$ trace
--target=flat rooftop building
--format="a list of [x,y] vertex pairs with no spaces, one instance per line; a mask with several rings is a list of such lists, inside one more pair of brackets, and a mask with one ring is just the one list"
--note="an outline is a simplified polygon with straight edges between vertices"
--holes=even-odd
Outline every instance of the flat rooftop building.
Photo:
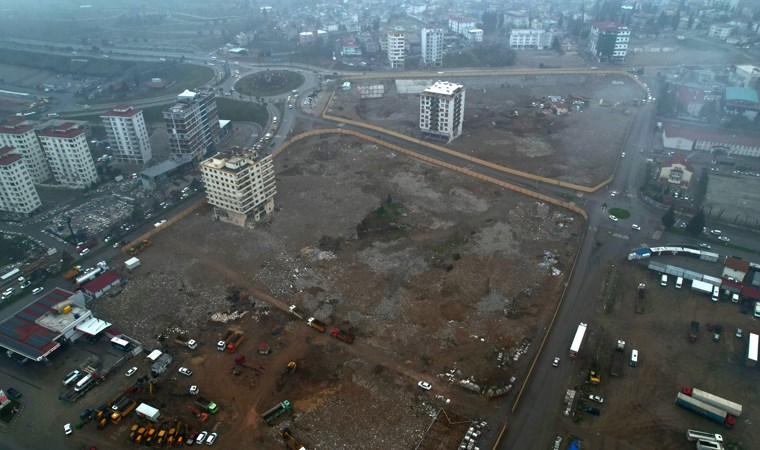
[[432,138],[445,140],[450,142],[462,133],[463,115],[465,100],[465,89],[463,85],[444,81],[438,81],[420,93],[420,107],[419,118],[420,128],[423,134]]

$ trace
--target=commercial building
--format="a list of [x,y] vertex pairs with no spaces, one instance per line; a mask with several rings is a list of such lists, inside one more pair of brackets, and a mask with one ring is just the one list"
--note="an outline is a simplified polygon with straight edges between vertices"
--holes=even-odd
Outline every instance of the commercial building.
[[424,67],[438,67],[442,66],[444,45],[444,30],[437,27],[423,27],[421,31],[421,46],[422,62]]
[[553,33],[540,29],[512,29],[510,33],[510,47],[515,50],[542,49],[549,48],[553,37]]
[[423,134],[429,137],[446,140],[450,142],[462,133],[463,115],[465,103],[465,89],[463,85],[443,81],[439,81],[421,92],[420,97],[420,107],[419,118],[420,128]]
[[30,214],[41,207],[41,202],[30,175],[27,167],[23,161],[23,156],[16,151],[12,146],[0,147],[0,211],[8,213],[26,216]]
[[681,154],[675,154],[663,162],[662,162],[659,173],[659,184],[675,186],[686,189],[689,187],[694,170],[690,162]]
[[207,154],[213,151],[218,138],[218,134],[220,129],[218,113],[214,93],[210,90],[203,90],[196,92],[187,90],[178,95],[178,102],[163,112],[164,119],[169,137],[169,143],[170,151],[175,158],[182,160],[200,160]]
[[35,184],[43,183],[52,177],[52,173],[40,143],[35,132],[34,125],[25,119],[12,119],[0,125],[0,147],[7,146],[14,147],[24,158],[24,162],[32,179]]
[[630,38],[630,31],[627,27],[619,25],[613,22],[596,22],[592,26],[589,38],[589,51],[597,61],[602,62],[622,63],[625,59]]
[[760,80],[760,67],[753,65],[737,65],[732,67],[729,77],[733,83],[737,86],[756,89],[760,88],[760,83],[757,82]]
[[760,157],[760,138],[756,135],[749,135],[725,132],[722,130],[670,125],[663,128],[662,136],[663,147],[668,149],[705,151],[710,153],[756,157]]
[[386,43],[387,49],[387,56],[390,68],[396,68],[403,69],[405,62],[405,34],[403,30],[397,29],[387,33]]
[[98,181],[96,169],[86,138],[85,131],[73,122],[63,122],[63,123],[45,128],[39,134],[39,139],[48,162],[51,167],[55,180],[63,187],[79,189],[88,188]]
[[142,110],[134,108],[130,105],[120,104],[100,116],[104,123],[108,138],[117,161],[133,164],[144,164],[152,158],[152,153],[147,129],[145,123]]
[[276,193],[275,175],[271,156],[260,158],[254,151],[246,150],[237,155],[227,156],[219,154],[202,162],[200,166],[208,202],[214,206],[214,216],[220,220],[240,226],[252,226],[251,220],[258,223],[265,215],[273,213],[274,207],[274,197]]
[[756,91],[750,88],[736,87],[726,87],[724,97],[724,111],[729,114],[742,115],[746,117],[749,121],[753,121],[760,111],[760,100]]

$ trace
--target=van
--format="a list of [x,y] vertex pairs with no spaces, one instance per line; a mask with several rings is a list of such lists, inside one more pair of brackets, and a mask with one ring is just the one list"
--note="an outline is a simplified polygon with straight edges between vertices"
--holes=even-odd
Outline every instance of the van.
[[759,318],[760,318],[760,301],[756,301],[754,311],[754,317]]
[[630,366],[633,367],[637,367],[638,359],[638,350],[634,349],[633,349],[631,353]]
[[735,293],[733,293],[731,297],[731,302],[734,303],[739,303],[739,294]]
[[683,282],[683,278],[679,276],[676,281],[675,286],[676,289],[681,289]]
[[273,117],[272,121],[273,123],[277,123],[278,119],[276,116],[274,117]]
[[92,374],[87,374],[87,375],[77,382],[76,386],[75,387],[75,392],[80,392],[88,387],[89,385],[92,381]]
[[661,286],[667,286],[668,280],[667,274],[666,276],[664,273],[661,277],[661,281],[660,282]]
[[717,302],[719,300],[720,288],[717,286],[713,286],[712,298],[711,298],[713,302]]
[[67,374],[63,381],[63,386],[67,386],[77,380],[80,374],[80,370],[75,370]]

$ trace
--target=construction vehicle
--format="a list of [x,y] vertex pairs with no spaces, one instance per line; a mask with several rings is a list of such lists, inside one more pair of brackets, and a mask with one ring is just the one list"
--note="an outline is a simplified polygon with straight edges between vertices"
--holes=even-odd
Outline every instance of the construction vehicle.
[[135,438],[137,435],[138,431],[137,431],[139,426],[138,424],[134,424],[130,429],[130,434],[128,438],[131,441],[129,442],[134,442]]
[[289,312],[297,317],[297,318],[302,319],[303,319],[304,316],[303,315],[296,305],[291,305],[289,308]]
[[289,449],[293,450],[297,450],[304,449],[303,445],[297,441],[294,435],[288,427],[282,429],[278,434],[282,437]]
[[128,253],[131,255],[136,255],[151,245],[152,245],[152,242],[148,239],[146,239],[136,244],[128,249]]
[[697,341],[699,333],[699,322],[693,321],[692,320],[688,337],[689,342],[693,343]]
[[146,427],[142,427],[138,429],[137,434],[134,440],[135,444],[139,444],[144,440],[148,430],[150,429],[150,425]]
[[244,334],[242,333],[236,333],[236,335],[231,339],[227,345],[226,350],[231,353],[235,352],[237,349],[242,343],[244,339]]
[[138,406],[136,401],[130,399],[128,404],[125,406],[120,406],[119,412],[113,412],[111,415],[111,419],[112,423],[117,424],[133,410]]
[[587,324],[581,322],[577,328],[576,333],[572,342],[570,348],[569,356],[572,358],[576,358],[581,346],[584,339],[587,327]]
[[278,404],[274,407],[265,412],[261,417],[268,425],[272,425],[275,420],[279,417],[292,409],[291,403],[287,399]]
[[686,409],[703,416],[717,423],[722,424],[725,428],[730,429],[735,425],[736,419],[726,411],[679,392],[677,395],[675,403],[679,406]]
[[336,327],[332,329],[331,335],[334,337],[349,344],[350,344],[354,341],[354,337],[352,334],[345,332],[341,330],[337,327]]
[[318,331],[324,333],[326,329],[326,324],[313,317],[312,317],[307,320],[307,324]]
[[155,436],[156,430],[156,428],[152,427],[151,426],[145,436],[145,440],[144,441],[146,445],[150,445],[152,442]]
[[159,430],[156,436],[156,445],[160,447],[163,443],[166,437],[167,430],[166,429],[166,425],[161,425],[163,426],[160,426]]
[[197,342],[193,339],[180,335],[176,337],[175,338],[175,342],[179,344],[187,347],[190,349],[196,349],[197,347]]
[[208,414],[200,411],[192,406],[188,405],[188,409],[198,421],[202,423],[205,422],[208,418]]
[[619,376],[623,374],[623,369],[625,365],[625,341],[621,340],[618,340],[615,348],[612,354],[612,360],[610,370],[610,374],[613,376]]
[[106,427],[108,423],[108,419],[104,417],[98,421],[97,428],[101,430],[105,428]]
[[227,345],[236,333],[232,330],[227,330],[218,343],[217,348],[220,351],[224,351],[227,347]]
[[601,378],[597,370],[593,369],[592,369],[589,374],[589,382],[593,385],[597,385],[601,383]]
[[63,275],[64,279],[69,280],[75,277],[80,273],[81,267],[82,266],[77,265],[67,272],[66,271]]
[[286,367],[281,374],[279,380],[277,382],[282,383],[287,376],[295,372],[297,367],[297,363],[293,361],[292,361],[288,363]]
[[689,387],[684,387],[680,390],[684,394],[720,409],[726,411],[735,417],[740,417],[743,409],[742,405],[732,401],[722,398],[710,393],[701,390],[697,388]]
[[204,397],[198,396],[195,401],[195,404],[200,407],[204,410],[212,414],[216,414],[218,411],[218,405],[212,401],[209,400]]

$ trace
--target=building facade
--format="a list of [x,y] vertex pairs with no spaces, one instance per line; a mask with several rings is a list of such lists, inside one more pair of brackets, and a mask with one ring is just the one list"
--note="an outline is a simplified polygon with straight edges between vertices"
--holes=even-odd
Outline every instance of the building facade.
[[432,138],[445,140],[449,142],[461,135],[465,102],[465,89],[463,85],[443,81],[439,81],[420,93],[420,107],[419,118],[420,128],[423,134]]
[[483,40],[483,29],[474,28],[468,30],[464,33],[467,40],[471,42],[482,42]]
[[7,146],[14,147],[16,151],[24,157],[23,162],[27,167],[29,174],[35,184],[43,183],[52,177],[52,173],[44,152],[39,141],[32,124],[23,119],[14,119],[0,125],[0,147]]
[[169,136],[169,147],[173,157],[182,160],[201,160],[204,155],[213,151],[217,141],[220,128],[217,108],[214,93],[209,90],[194,92],[188,90],[178,95],[178,102],[162,113]]
[[730,80],[737,86],[756,89],[760,88],[760,67],[753,65],[736,65],[731,68],[731,72],[729,74]]
[[421,46],[422,62],[424,67],[442,67],[444,43],[444,30],[436,27],[423,27],[421,31]]
[[515,50],[542,49],[549,48],[553,37],[552,33],[546,31],[541,29],[513,29],[510,33],[510,47]]
[[272,156],[260,158],[255,153],[250,151],[244,154],[227,157],[218,154],[204,161],[200,165],[208,202],[214,206],[214,214],[219,220],[241,226],[249,226],[258,221],[274,211],[274,197],[276,193],[276,187]]
[[56,182],[65,187],[77,189],[82,189],[90,187],[98,181],[96,169],[87,141],[85,131],[72,122],[65,122],[60,124],[43,129],[39,134],[39,139],[53,173]]
[[727,25],[715,24],[711,25],[708,33],[708,37],[717,39],[722,40],[726,40],[732,33],[733,27]]
[[101,117],[104,123],[108,138],[117,161],[133,164],[143,164],[152,159],[152,153],[149,138],[142,111],[126,104],[121,104],[103,114]]
[[465,34],[468,30],[476,28],[476,22],[474,19],[465,17],[451,17],[448,22],[449,28],[451,31],[457,34]]
[[590,33],[588,51],[600,62],[624,63],[627,52],[630,37],[630,31],[627,27],[621,26],[612,22],[598,22],[593,24]]
[[405,62],[405,33],[401,30],[395,30],[387,33],[386,46],[387,44],[387,56],[390,68],[394,68],[403,69]]
[[28,216],[36,210],[41,207],[41,201],[35,187],[27,166],[23,161],[23,156],[12,146],[0,147],[0,211],[13,214]]

